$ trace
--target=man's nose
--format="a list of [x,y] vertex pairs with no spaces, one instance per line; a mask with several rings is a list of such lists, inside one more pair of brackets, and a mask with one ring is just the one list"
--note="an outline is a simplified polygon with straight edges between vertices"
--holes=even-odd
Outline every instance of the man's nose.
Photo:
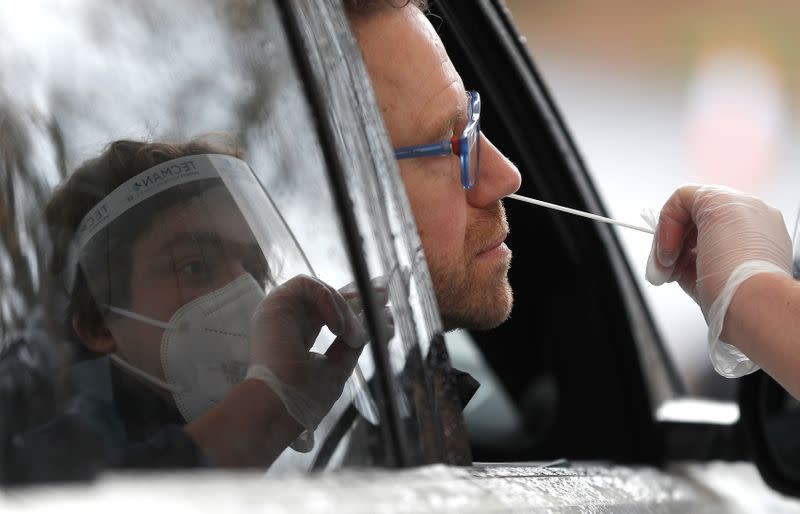
[[521,177],[517,167],[497,149],[485,136],[481,135],[479,170],[478,179],[473,188],[467,191],[467,197],[470,204],[478,208],[483,208],[515,192],[520,188]]
[[245,274],[252,274],[252,270],[249,270],[247,266],[240,257],[231,255],[227,259],[224,264],[225,268],[225,273],[222,274],[227,281],[235,280]]

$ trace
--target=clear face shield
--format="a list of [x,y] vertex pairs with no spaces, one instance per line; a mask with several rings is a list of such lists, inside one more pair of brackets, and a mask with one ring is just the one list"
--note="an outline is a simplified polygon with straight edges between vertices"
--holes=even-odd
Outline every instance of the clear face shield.
[[[268,383],[290,413],[306,430],[293,447],[303,452],[313,447],[313,432],[345,391],[368,420],[377,422],[376,411],[356,362],[366,338],[358,320],[358,298],[339,293],[316,279],[306,257],[269,196],[245,161],[226,155],[208,154],[183,157],[157,165],[123,183],[85,215],[76,233],[75,254],[89,295],[102,315],[105,331],[79,330],[81,337],[94,349],[103,346],[115,364],[148,385],[170,395],[187,423],[216,406],[242,379],[253,377]],[[322,337],[333,343],[334,335],[345,341],[355,358],[332,366],[326,356],[308,351]]]

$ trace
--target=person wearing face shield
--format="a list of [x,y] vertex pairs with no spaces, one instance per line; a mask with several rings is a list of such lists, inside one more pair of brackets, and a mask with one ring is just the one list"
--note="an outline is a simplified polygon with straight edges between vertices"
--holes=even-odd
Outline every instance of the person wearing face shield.
[[[79,402],[67,409],[67,415],[18,439],[18,444],[46,455],[54,432],[79,428],[97,436],[96,465],[121,467],[268,466],[288,446],[307,452],[313,445],[313,431],[340,395],[367,338],[344,297],[329,285],[302,273],[305,258],[272,203],[236,150],[202,141],[174,145],[117,140],[99,157],[81,165],[55,193],[47,206],[46,215],[53,242],[51,270],[67,296],[63,327],[77,345]],[[323,325],[337,337],[324,356],[309,351]],[[104,386],[103,376],[109,376],[109,391]]]
[[800,285],[793,277],[800,275],[797,261],[793,262],[792,243],[780,211],[753,196],[720,186],[687,185],[676,190],[662,208],[647,266],[647,280],[655,285],[676,281],[700,307],[708,324],[709,355],[716,372],[733,379],[762,368],[782,385],[796,398],[800,399]]

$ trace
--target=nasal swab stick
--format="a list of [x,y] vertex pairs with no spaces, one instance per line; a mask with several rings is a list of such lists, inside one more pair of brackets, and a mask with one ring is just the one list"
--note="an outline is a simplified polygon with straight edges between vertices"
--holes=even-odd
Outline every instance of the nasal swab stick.
[[630,224],[620,221],[605,217],[582,211],[530,198],[515,194],[511,194],[507,197],[520,201],[580,216],[606,223],[617,225],[647,233],[654,234],[654,230],[649,228]]

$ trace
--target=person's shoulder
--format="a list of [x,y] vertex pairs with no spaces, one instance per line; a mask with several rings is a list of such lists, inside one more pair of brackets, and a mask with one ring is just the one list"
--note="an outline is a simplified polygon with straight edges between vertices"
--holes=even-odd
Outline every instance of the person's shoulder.
[[[68,387],[59,383],[58,354],[47,332],[34,326],[7,336],[0,343],[0,445],[0,482],[7,483],[79,478],[80,470],[75,465],[79,462],[87,462],[88,447],[96,446],[92,437],[85,437],[87,430],[72,417],[64,415],[63,410],[66,404],[62,400],[67,395]],[[74,441],[86,441],[87,448],[77,448]],[[67,459],[67,454],[74,455],[76,459]]]
[[7,433],[22,430],[26,427],[38,425],[53,414],[56,407],[56,394],[54,356],[52,346],[45,334],[37,330],[28,330],[7,336],[0,344],[0,410],[3,414],[0,421],[4,426],[2,431]]

